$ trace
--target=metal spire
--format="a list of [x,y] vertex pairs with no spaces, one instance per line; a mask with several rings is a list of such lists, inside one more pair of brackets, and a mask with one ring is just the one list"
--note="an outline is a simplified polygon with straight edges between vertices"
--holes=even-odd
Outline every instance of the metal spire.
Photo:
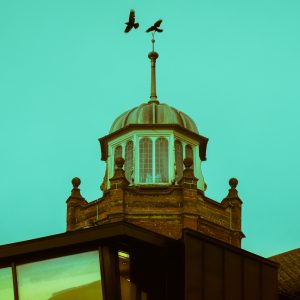
[[158,104],[159,102],[157,98],[156,91],[156,60],[159,56],[157,52],[154,51],[155,37],[154,39],[155,31],[153,31],[152,34],[152,50],[148,55],[148,56],[151,61],[151,83],[150,98],[149,103],[154,103]]

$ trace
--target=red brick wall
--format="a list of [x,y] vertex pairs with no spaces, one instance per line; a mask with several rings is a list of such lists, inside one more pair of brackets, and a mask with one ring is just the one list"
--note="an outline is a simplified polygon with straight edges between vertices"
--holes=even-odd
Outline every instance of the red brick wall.
[[240,226],[241,222],[241,206],[234,198],[230,199],[226,198],[220,203],[205,197],[202,192],[194,187],[188,188],[186,186],[150,187],[129,187],[119,182],[113,182],[111,189],[105,192],[101,200],[88,203],[85,200],[78,203],[69,200],[67,218],[67,229],[71,230],[123,220],[172,238],[180,240],[183,228],[189,228],[200,232],[239,247],[243,236]]

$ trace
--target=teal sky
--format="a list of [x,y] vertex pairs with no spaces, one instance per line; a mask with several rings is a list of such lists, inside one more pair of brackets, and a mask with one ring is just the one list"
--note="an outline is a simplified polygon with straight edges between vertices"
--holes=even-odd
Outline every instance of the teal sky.
[[[231,0],[155,1],[51,0],[1,0],[0,5],[0,127],[1,139],[0,162],[0,244],[4,244],[64,232],[66,228],[66,200],[70,194],[72,177],[78,176],[82,179],[81,194],[90,201],[101,197],[100,186],[104,173],[104,162],[100,161],[100,147],[97,139],[107,134],[114,119],[123,112],[148,100],[150,79],[150,64],[147,55],[151,47],[151,36],[143,31],[160,17],[165,32],[157,36],[156,49],[160,55],[157,64],[157,88],[159,100],[185,112],[194,119],[201,134],[209,138],[206,161],[203,165],[203,174],[208,185],[207,196],[220,201],[227,195],[229,177],[236,177],[239,181],[238,190],[243,202],[243,230],[246,236],[242,248],[264,256],[268,256],[300,247],[300,199],[299,195],[300,145],[299,135],[300,123],[300,37],[300,2],[296,0],[255,0],[249,1]],[[137,20],[141,25],[139,30],[124,35],[124,24],[131,8],[135,8]]]

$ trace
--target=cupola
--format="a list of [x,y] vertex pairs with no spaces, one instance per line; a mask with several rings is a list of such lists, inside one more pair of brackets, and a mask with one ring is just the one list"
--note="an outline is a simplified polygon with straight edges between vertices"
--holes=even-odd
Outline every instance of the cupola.
[[227,196],[220,203],[207,197],[205,192],[206,186],[201,170],[202,162],[206,160],[206,148],[208,139],[200,134],[195,123],[189,116],[173,107],[159,101],[156,92],[156,61],[159,55],[154,50],[154,34],[163,30],[156,28],[162,23],[161,19],[146,31],[152,31],[152,50],[148,55],[151,65],[151,80],[150,99],[136,107],[128,110],[115,119],[111,127],[109,134],[99,139],[101,147],[101,159],[106,162],[106,170],[101,189],[103,193],[102,197],[90,202],[86,201],[81,195],[78,187],[80,182],[77,177],[72,181],[73,187],[71,194],[67,201],[67,227],[69,231],[123,221],[136,225],[176,240],[183,238],[186,229],[201,233],[238,247],[241,247],[241,240],[244,236],[241,230],[241,212],[242,202],[238,195],[237,187],[238,181],[233,177],[229,182],[230,188]]
[[194,161],[192,166],[195,175],[198,179],[197,187],[204,192],[205,185],[201,169],[201,165],[202,161],[206,160],[206,147],[208,139],[200,134],[194,121],[186,114],[167,104],[159,102],[156,93],[156,61],[159,55],[154,50],[154,45],[152,50],[148,55],[151,65],[151,88],[149,101],[131,109],[118,116],[112,125],[109,134],[99,139],[101,146],[102,160],[106,161],[106,174],[101,188],[106,191],[110,186],[109,179],[114,175],[115,165],[115,159],[118,157],[125,159],[124,169],[126,178],[130,185],[177,185],[182,176],[184,167],[182,162],[186,158],[190,158]]

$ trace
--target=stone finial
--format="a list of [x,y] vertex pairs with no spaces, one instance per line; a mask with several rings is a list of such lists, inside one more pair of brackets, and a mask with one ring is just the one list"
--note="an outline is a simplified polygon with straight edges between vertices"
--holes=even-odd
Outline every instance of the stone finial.
[[81,182],[80,178],[76,177],[75,176],[72,180],[73,189],[74,188],[78,188],[78,187],[81,183]]
[[228,194],[226,198],[238,198],[238,192],[236,188],[238,184],[238,180],[235,178],[231,178],[229,181],[230,189],[228,190]]
[[73,230],[76,227],[78,212],[82,206],[83,208],[87,203],[87,202],[82,196],[80,192],[79,186],[81,182],[81,181],[78,177],[74,177],[71,182],[72,182],[73,188],[69,197],[66,202],[67,204],[67,231]]
[[118,169],[123,169],[123,168],[125,161],[122,157],[118,157],[115,159],[115,163]]
[[111,188],[114,187],[124,186],[128,186],[129,185],[129,181],[126,179],[125,172],[123,169],[123,168],[125,161],[122,157],[119,157],[115,158],[115,165],[118,167],[114,170],[114,174],[112,178],[110,178]]
[[197,183],[198,179],[194,176],[194,171],[192,167],[193,163],[193,159],[191,158],[185,158],[183,161],[185,168],[183,171],[183,173],[182,177],[178,183],[184,186],[185,187],[195,189],[197,188]]
[[236,178],[232,178],[229,180],[229,184],[232,189],[236,189],[236,188],[238,184],[238,180]]
[[80,193],[80,189],[78,188],[81,183],[81,182],[80,178],[76,177],[74,177],[71,182],[72,182],[73,188],[71,192],[71,196],[69,197],[76,198],[84,199]]
[[235,178],[231,178],[229,181],[230,188],[228,191],[228,195],[223,199],[222,203],[226,208],[229,207],[230,217],[230,229],[236,232],[234,234],[232,237],[232,241],[235,241],[234,244],[240,247],[241,238],[245,236],[243,234],[241,231],[241,216],[242,202],[238,195],[238,192],[236,188],[238,184],[238,180]]
[[193,159],[188,157],[183,160],[183,165],[184,163],[185,168],[190,169],[193,164]]

